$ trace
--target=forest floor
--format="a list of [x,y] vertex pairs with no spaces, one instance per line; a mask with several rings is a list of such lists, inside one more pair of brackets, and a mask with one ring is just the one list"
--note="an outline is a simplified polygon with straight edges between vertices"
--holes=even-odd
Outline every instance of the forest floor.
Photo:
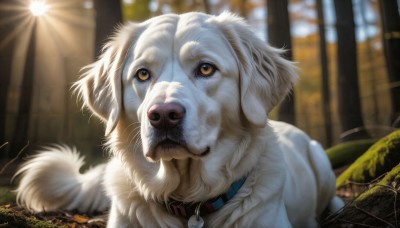
[[[51,212],[33,213],[15,204],[16,203],[11,203],[0,205],[0,227],[30,227],[53,228],[65,227],[66,228],[102,228],[106,227],[107,214],[103,214],[87,215],[79,213],[76,211],[61,211]],[[345,191],[338,192],[348,204],[353,198],[354,191],[348,192],[344,192]],[[4,189],[0,193],[0,198],[5,193]],[[321,227],[333,227],[329,225]],[[7,190],[10,194],[10,189]]]
[[[101,214],[87,215],[79,213],[76,211],[64,211],[33,213],[19,206],[15,202],[15,194],[12,192],[15,186],[11,184],[10,178],[17,168],[16,164],[7,167],[7,171],[0,174],[0,228],[5,227],[30,227],[53,228],[63,227],[70,228],[101,228],[106,227],[106,220],[107,214]],[[341,192],[344,196],[348,196],[347,200],[351,199],[351,195]],[[338,170],[339,174],[342,170]],[[2,167],[1,162],[0,167]]]
[[[379,195],[379,198],[375,197],[363,204],[352,205],[353,200],[358,198],[357,197],[371,186],[364,184],[350,184],[344,188],[338,189],[337,194],[346,202],[346,206],[336,214],[331,214],[321,220],[321,227],[398,227],[397,214],[400,204],[400,196],[397,200],[397,194],[400,188],[392,188],[388,186],[386,191]],[[30,227],[53,228],[61,227],[72,228],[101,228],[106,227],[107,213],[90,215],[81,214],[76,211],[61,211],[51,212],[33,213],[15,204],[15,195],[12,190],[16,187],[10,183],[10,173],[15,173],[16,166],[11,166],[7,168],[8,174],[3,172],[0,176],[0,228],[5,227]],[[337,176],[346,168],[336,170]]]
[[0,207],[0,227],[30,227],[53,228],[61,227],[76,228],[101,228],[106,227],[106,216],[102,214],[103,215],[90,216],[79,214],[76,212],[72,212],[62,211],[52,212],[32,213],[25,209],[14,204],[7,204]]

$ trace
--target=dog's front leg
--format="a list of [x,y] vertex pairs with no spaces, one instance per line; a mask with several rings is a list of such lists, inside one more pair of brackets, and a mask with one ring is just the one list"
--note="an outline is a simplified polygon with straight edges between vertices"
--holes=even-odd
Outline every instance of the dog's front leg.
[[119,228],[138,227],[142,227],[137,224],[134,225],[130,224],[130,222],[128,218],[121,213],[120,213],[116,204],[115,201],[112,204],[109,214],[107,225],[107,228]]
[[[237,227],[257,227],[280,228],[291,228],[292,226],[289,220],[283,201],[278,201],[274,202],[271,202],[262,206],[263,207],[259,209],[253,208],[252,212],[259,210],[258,216],[254,218],[252,222],[245,220],[248,218],[242,218],[242,220]],[[250,214],[243,216],[246,217],[246,216],[250,217],[252,213],[248,213]]]
[[282,201],[281,205],[274,208],[273,207],[269,207],[265,208],[265,214],[257,218],[252,225],[252,227],[260,227],[281,228],[291,228],[292,226],[290,222],[287,214],[286,209]]

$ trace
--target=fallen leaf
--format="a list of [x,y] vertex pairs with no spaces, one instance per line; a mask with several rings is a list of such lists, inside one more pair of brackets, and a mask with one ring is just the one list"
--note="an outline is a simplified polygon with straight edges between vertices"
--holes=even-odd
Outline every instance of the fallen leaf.
[[89,219],[89,218],[84,216],[78,215],[74,215],[73,217],[73,221],[74,221],[80,224],[87,223]]

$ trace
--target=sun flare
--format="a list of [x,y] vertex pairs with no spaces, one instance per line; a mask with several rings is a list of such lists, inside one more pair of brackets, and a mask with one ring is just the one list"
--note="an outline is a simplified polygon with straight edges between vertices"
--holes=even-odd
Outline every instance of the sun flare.
[[32,1],[29,8],[30,8],[31,13],[35,16],[41,16],[45,14],[48,10],[49,8],[47,4],[43,1],[37,0],[33,1]]

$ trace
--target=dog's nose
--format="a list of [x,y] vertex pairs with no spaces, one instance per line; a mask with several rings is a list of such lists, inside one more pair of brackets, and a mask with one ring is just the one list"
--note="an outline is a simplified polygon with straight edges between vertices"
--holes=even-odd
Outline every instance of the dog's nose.
[[155,104],[150,107],[147,113],[147,115],[151,125],[156,128],[160,128],[175,127],[181,122],[185,114],[185,110],[183,106],[177,103],[171,102],[169,103]]

